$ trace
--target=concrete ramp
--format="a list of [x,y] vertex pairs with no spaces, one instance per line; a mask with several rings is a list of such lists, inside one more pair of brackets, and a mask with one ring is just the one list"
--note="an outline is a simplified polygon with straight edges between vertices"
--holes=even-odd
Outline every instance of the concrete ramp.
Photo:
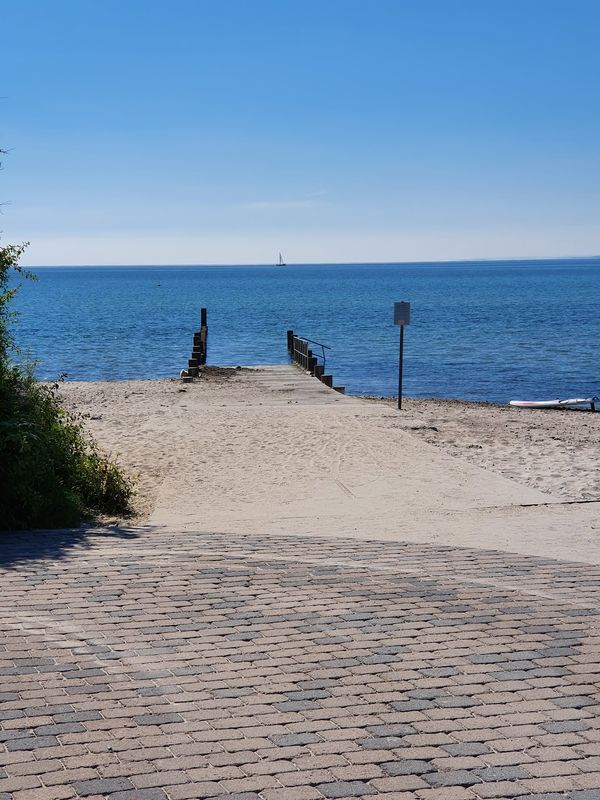
[[555,498],[448,455],[400,429],[400,413],[392,407],[338,394],[296,367],[283,365],[240,369],[219,392],[211,394],[201,382],[191,385],[189,394],[196,411],[188,415],[190,433],[174,471],[165,477],[150,523],[198,531],[357,536],[361,538],[392,538],[491,546],[511,539],[513,549],[533,526],[544,537]]

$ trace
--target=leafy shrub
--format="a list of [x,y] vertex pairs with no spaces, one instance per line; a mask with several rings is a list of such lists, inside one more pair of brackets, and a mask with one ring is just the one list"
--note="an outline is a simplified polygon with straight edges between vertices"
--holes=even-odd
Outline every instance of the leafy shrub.
[[97,513],[124,514],[128,512],[133,488],[114,462],[101,453],[79,419],[64,409],[57,394],[58,384],[49,386],[37,383],[30,370],[12,362],[15,351],[9,324],[15,314],[9,305],[18,287],[8,285],[10,271],[24,272],[17,264],[25,246],[0,247],[0,529],[16,529],[73,526]]

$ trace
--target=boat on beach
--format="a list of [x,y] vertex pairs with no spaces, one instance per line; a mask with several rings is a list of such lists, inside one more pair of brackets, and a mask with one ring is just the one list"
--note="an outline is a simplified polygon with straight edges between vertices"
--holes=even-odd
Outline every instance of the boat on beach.
[[586,405],[590,405],[592,411],[595,411],[596,402],[600,402],[600,398],[595,397],[589,398],[575,398],[560,400],[561,399],[542,401],[511,400],[509,404],[516,407],[541,409],[546,408],[561,408],[576,407]]

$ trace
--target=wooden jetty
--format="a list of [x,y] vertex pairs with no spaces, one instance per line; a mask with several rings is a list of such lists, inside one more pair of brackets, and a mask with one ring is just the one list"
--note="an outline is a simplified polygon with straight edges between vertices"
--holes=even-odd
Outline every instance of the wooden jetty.
[[[326,372],[326,351],[331,349],[328,345],[295,334],[292,330],[287,330],[287,346],[289,354],[293,363],[317,379],[325,386],[340,394],[345,394],[345,387],[340,385],[334,385],[332,374]],[[180,378],[185,382],[191,382],[195,378],[199,377],[202,369],[207,364],[207,341],[208,337],[207,308],[201,308],[199,331],[194,331],[192,354],[188,361],[187,369],[181,369]],[[320,348],[320,354],[316,348]],[[313,344],[315,349],[310,348]]]

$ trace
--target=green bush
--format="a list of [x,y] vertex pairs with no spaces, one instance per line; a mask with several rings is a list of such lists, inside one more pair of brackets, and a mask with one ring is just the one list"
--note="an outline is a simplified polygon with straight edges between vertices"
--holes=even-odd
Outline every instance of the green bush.
[[0,247],[0,530],[73,526],[100,513],[127,515],[133,488],[114,462],[102,454],[79,420],[62,407],[57,393],[58,383],[50,386],[37,383],[29,369],[14,363],[15,351],[9,324],[15,314],[9,305],[18,287],[8,285],[11,271],[23,272],[17,264],[25,246]]

